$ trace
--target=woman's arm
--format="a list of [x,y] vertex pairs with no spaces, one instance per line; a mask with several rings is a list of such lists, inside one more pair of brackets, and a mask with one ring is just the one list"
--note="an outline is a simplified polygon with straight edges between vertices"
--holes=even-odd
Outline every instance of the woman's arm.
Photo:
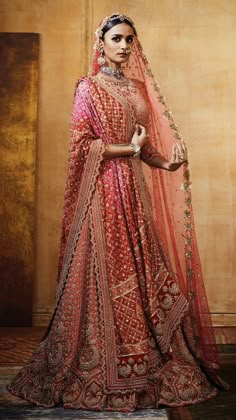
[[170,171],[174,171],[178,169],[182,164],[187,162],[187,151],[185,143],[182,141],[173,145],[171,159],[169,160],[162,156],[150,143],[146,143],[142,149],[141,154],[141,159],[150,166],[156,168],[162,169]]
[[115,145],[110,144],[105,146],[105,151],[103,155],[103,157],[106,159],[104,160],[120,157],[126,157],[134,155],[134,150],[133,146],[129,143],[128,143],[124,145],[114,144]]
[[132,156],[136,154],[135,147],[139,146],[140,150],[147,140],[146,129],[142,126],[137,124],[132,138],[131,143],[123,144],[110,144],[105,146],[105,151],[103,155],[103,156],[106,160],[119,157],[123,157]]

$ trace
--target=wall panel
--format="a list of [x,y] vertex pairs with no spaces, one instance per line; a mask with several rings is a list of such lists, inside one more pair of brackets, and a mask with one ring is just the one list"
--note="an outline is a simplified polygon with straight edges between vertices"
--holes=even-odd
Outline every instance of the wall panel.
[[25,325],[30,326],[32,321],[32,309],[34,258],[35,187],[35,173],[37,121],[38,88],[39,68],[39,35],[30,33],[0,33],[0,198],[0,278],[1,282],[0,305],[0,326],[18,326]]

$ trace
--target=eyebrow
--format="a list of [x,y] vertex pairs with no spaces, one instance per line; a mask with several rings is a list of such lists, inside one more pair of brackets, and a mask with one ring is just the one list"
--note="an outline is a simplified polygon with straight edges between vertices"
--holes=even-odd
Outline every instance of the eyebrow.
[[[114,34],[111,36],[125,36],[122,34]],[[129,34],[131,35],[127,35],[126,37],[134,37],[134,34]]]

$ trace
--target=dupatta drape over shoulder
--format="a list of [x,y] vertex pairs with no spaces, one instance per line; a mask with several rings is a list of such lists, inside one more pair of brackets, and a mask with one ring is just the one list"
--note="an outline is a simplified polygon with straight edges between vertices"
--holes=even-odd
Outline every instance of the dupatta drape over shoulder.
[[67,182],[66,181],[64,211],[62,225],[62,231],[60,245],[59,265],[57,295],[57,304],[65,284],[69,269],[72,256],[78,240],[86,213],[91,203],[91,198],[94,192],[99,171],[103,156],[104,144],[100,138],[101,132],[101,127],[96,109],[90,97],[90,89],[88,80],[85,77],[77,82],[75,90],[75,94],[71,126],[71,135]]

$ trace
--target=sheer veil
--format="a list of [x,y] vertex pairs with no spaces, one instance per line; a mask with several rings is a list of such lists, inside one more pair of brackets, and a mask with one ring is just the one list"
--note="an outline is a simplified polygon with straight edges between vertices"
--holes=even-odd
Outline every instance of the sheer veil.
[[[168,250],[174,274],[179,284],[189,301],[189,311],[188,316],[184,318],[182,328],[189,348],[205,369],[212,372],[218,365],[218,357],[214,333],[204,285],[200,260],[195,231],[191,192],[191,184],[188,164],[184,164],[178,171],[173,172],[151,169],[144,164],[144,173],[149,186],[154,206],[154,216],[157,228],[162,238],[164,247]],[[122,69],[127,78],[136,79],[144,83],[146,89],[150,114],[150,123],[148,129],[151,143],[160,153],[166,157],[171,155],[173,144],[181,140],[181,136],[172,114],[167,105],[158,85],[155,81],[147,60],[137,37],[135,36],[129,62]],[[93,56],[90,75],[94,76],[99,72],[100,66],[98,61],[99,51],[95,48]],[[99,32],[103,24],[104,20],[97,29],[95,47],[99,40]]]

